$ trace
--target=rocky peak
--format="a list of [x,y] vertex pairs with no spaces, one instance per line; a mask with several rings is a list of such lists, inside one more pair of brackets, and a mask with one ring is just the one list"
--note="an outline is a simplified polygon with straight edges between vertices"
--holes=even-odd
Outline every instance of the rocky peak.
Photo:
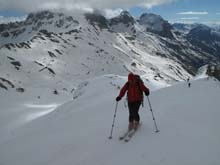
[[[31,13],[29,14],[25,22],[27,23],[31,23],[35,22],[35,23],[39,21],[44,19],[49,20],[53,18],[54,18],[54,13],[53,13],[49,11],[41,11],[43,12]],[[63,16],[63,14],[60,14],[58,15]]]
[[104,16],[97,12],[93,12],[95,13],[87,13],[85,14],[85,18],[87,19],[90,24],[94,25],[98,25],[101,29],[104,28],[108,28],[108,22],[106,18]]
[[116,25],[120,23],[127,24],[125,25],[132,24],[132,26],[135,22],[134,18],[132,17],[128,11],[122,11],[119,16],[118,16],[114,18],[110,19],[110,25]]
[[143,25],[153,25],[151,26],[155,25],[154,26],[158,25],[158,26],[157,30],[160,31],[162,30],[161,24],[164,22],[165,22],[161,16],[159,15],[154,14],[150,13],[145,13],[141,15],[139,21],[140,24]]
[[75,20],[70,16],[66,16],[62,13],[55,13],[48,11],[40,11],[42,12],[33,13],[29,14],[26,20],[25,21],[25,25],[33,25],[33,27],[32,29],[36,31],[37,30],[38,30],[44,25],[54,25],[54,27],[59,28],[63,27],[66,28],[70,26],[72,24],[79,24],[79,22]]
[[147,31],[158,34],[164,37],[170,38],[174,38],[173,37],[171,30],[173,28],[172,25],[169,24],[168,21],[164,20],[161,16],[154,14],[149,13],[145,13],[141,15],[139,21],[140,25],[142,25],[146,27],[146,31]]

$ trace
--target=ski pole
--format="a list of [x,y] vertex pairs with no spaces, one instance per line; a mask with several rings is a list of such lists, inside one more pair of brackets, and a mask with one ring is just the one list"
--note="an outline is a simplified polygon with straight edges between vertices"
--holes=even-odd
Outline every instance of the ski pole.
[[112,135],[115,121],[116,115],[117,110],[118,102],[116,102],[116,105],[114,114],[112,126],[111,131],[109,138],[110,139],[112,139]]
[[156,122],[153,112],[152,108],[149,97],[147,96],[148,101],[151,113],[152,113],[153,120],[155,125],[156,131],[154,132],[158,133],[159,132]]

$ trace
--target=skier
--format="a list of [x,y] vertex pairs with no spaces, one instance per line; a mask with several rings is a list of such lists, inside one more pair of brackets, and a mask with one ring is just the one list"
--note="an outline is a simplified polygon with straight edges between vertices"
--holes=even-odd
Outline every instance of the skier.
[[128,107],[129,111],[129,119],[128,130],[132,130],[132,129],[136,130],[138,128],[140,120],[140,117],[138,113],[139,111],[140,106],[143,100],[143,91],[147,97],[148,96],[150,92],[148,88],[144,85],[143,81],[140,79],[139,75],[134,75],[133,73],[129,73],[128,76],[128,80],[125,84],[120,91],[119,95],[115,98],[117,102],[121,100],[121,99],[125,94],[127,90]]
[[188,86],[190,89],[191,84],[192,83],[188,82]]
[[187,80],[188,84],[189,89],[191,85],[189,77]]

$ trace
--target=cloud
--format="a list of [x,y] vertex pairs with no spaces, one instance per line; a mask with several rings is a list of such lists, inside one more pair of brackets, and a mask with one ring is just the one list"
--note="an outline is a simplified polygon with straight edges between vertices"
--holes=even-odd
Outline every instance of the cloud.
[[186,12],[180,12],[176,14],[183,15],[206,15],[209,13],[205,11],[201,12],[190,11]]
[[220,15],[220,13],[215,13],[218,15]]
[[208,25],[220,25],[220,21],[213,20],[215,21],[204,21],[201,23]]
[[197,17],[189,17],[185,18],[181,18],[181,20],[199,20],[201,18]]
[[0,16],[0,24],[5,23],[6,23],[6,24],[10,22],[14,22],[19,21],[17,22],[24,21],[26,19],[27,15],[19,17],[8,17]]
[[69,10],[80,9],[86,10],[97,9],[108,9],[127,8],[139,6],[147,8],[151,8],[151,7],[164,4],[173,2],[174,1],[179,1],[177,0],[0,0],[0,10],[14,10],[28,12],[32,12],[37,10],[52,9],[65,9]]
[[164,4],[169,3],[176,1],[179,1],[177,0],[144,0],[146,1],[142,0],[145,1],[136,6],[148,8],[152,8],[152,7]]
[[104,12],[105,17],[108,18],[112,18],[117,16],[121,14],[120,13],[124,10],[120,8],[118,9],[113,10],[111,9],[106,9]]
[[179,19],[177,20],[178,19],[174,20],[170,20],[170,21],[172,24],[177,23],[192,24],[198,23],[207,25],[211,26],[209,25],[215,25],[219,26],[220,24],[220,20],[203,20],[199,18],[200,19],[190,19],[186,18],[188,19],[182,18]]

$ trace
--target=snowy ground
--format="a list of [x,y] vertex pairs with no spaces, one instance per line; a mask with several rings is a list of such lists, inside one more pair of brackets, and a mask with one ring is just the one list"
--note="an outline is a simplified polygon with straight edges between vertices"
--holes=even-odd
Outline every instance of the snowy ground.
[[[122,77],[111,75],[99,77],[84,83],[76,92],[76,99],[63,104],[63,100],[57,100],[54,98],[47,98],[44,102],[36,103],[28,96],[16,100],[17,107],[13,109],[14,100],[8,102],[1,94],[1,108],[0,115],[5,114],[1,117],[0,136],[0,165],[68,165],[72,164],[77,165],[111,165],[115,164],[138,165],[144,164],[157,165],[216,165],[220,164],[220,138],[219,119],[220,113],[219,109],[220,105],[220,83],[211,79],[201,79],[193,81],[191,88],[187,88],[187,83],[183,82],[176,85],[151,92],[150,98],[160,132],[156,133],[147,100],[145,98],[145,106],[140,111],[142,126],[128,144],[117,139],[126,130],[127,126],[128,111],[124,104],[124,99],[119,103],[113,135],[113,139],[109,140],[108,137],[110,133],[115,106],[115,98],[119,92],[118,85],[122,85],[125,81]],[[34,114],[34,108],[41,108],[36,111],[41,112],[36,115],[30,120],[23,119],[14,121],[21,111],[23,115]],[[152,90],[157,88],[153,84],[149,84]]]

